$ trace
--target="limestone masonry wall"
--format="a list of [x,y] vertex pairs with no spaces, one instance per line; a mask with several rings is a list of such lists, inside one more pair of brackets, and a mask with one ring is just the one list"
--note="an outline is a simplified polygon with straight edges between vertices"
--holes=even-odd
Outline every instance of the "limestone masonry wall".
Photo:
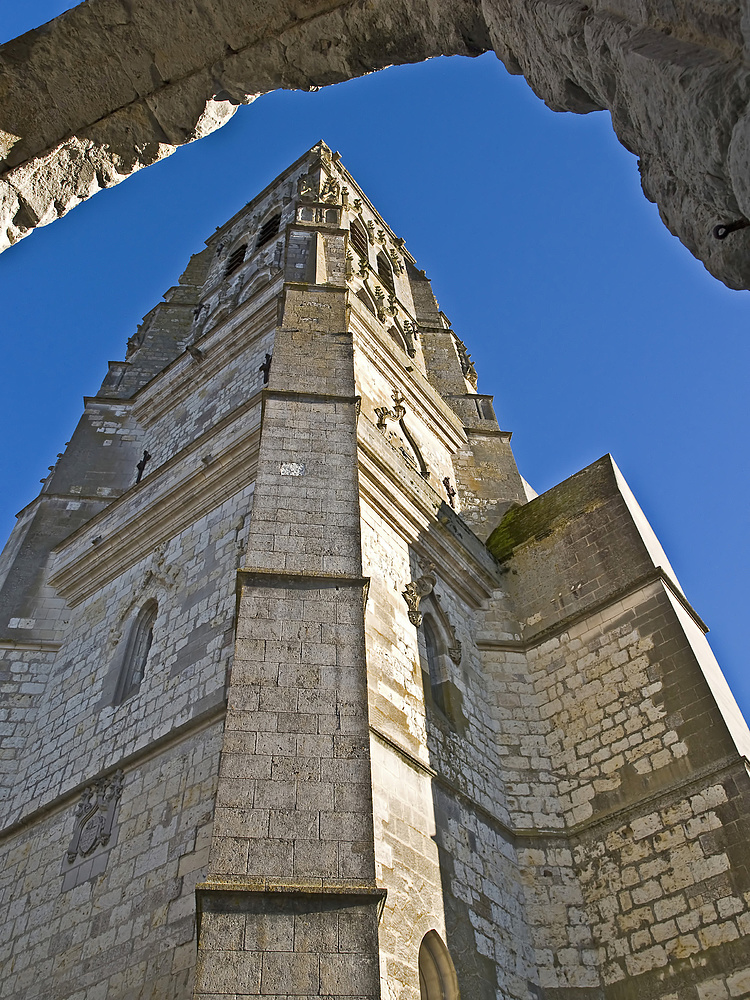
[[0,562],[0,964],[0,995],[14,1000],[238,1000],[258,996],[304,1000],[530,1000],[741,1000],[750,998],[750,735],[706,643],[703,629],[640,509],[609,455],[530,502],[489,396],[478,394],[471,360],[407,251],[326,146],[319,143],[216,233],[131,340],[127,361],[115,363],[37,499],[23,513]]
[[155,1000],[187,1000],[191,995],[196,952],[194,889],[208,862],[222,725],[221,721],[126,769],[113,836],[106,848],[95,849],[78,885],[65,886],[65,854],[73,831],[75,799],[66,798],[51,812],[38,818],[32,829],[21,828],[0,839],[0,907],[2,911],[0,962],[3,968],[2,996],[101,1000],[114,996]]

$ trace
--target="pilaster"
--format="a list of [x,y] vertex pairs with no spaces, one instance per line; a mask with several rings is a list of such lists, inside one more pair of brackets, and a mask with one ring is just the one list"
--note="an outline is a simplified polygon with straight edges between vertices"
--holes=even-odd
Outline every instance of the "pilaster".
[[347,329],[347,291],[340,286],[285,284],[264,407],[260,453],[247,556],[239,575],[237,630],[208,877],[197,887],[200,922],[196,999],[254,996],[379,997],[377,907],[383,895],[375,883],[364,629],[356,439],[357,401],[355,396],[352,339]]

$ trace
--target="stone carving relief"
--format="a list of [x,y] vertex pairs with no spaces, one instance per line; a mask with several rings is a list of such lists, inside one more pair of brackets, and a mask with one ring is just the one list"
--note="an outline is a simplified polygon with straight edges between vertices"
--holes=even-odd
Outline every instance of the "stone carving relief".
[[453,487],[450,478],[446,476],[442,480],[446,495],[452,509],[455,508],[455,501],[456,491]]
[[408,616],[411,623],[418,629],[423,623],[423,616],[420,610],[420,604],[428,598],[435,611],[437,617],[448,638],[447,651],[453,663],[458,666],[462,657],[462,648],[461,643],[457,638],[455,629],[443,607],[435,588],[437,581],[434,564],[428,561],[425,565],[425,572],[415,580],[408,583],[402,593],[408,607]]
[[[416,441],[406,426],[404,419],[406,413],[405,398],[397,389],[392,391],[393,408],[383,407],[376,407],[377,427],[383,434],[388,436],[391,444],[407,461],[410,465],[415,466],[424,479],[429,479],[429,468]],[[398,432],[394,431],[388,435],[388,420],[397,423]]]
[[452,331],[453,335],[454,343],[459,359],[464,377],[473,387],[476,392],[478,382],[478,376],[470,355],[463,341]]
[[178,583],[180,576],[180,570],[178,566],[167,561],[166,554],[166,544],[161,544],[153,551],[149,565],[138,585],[124,602],[118,613],[110,641],[113,647],[117,646],[121,640],[125,623],[132,610],[142,602],[144,598],[148,596],[147,591],[153,592],[157,587],[167,590],[172,590]]
[[421,626],[424,617],[419,611],[419,607],[422,600],[433,592],[436,582],[436,577],[434,573],[435,565],[428,561],[425,565],[425,572],[421,576],[407,584],[405,589],[402,593],[408,607],[408,616],[411,623],[417,628]]
[[101,779],[84,790],[75,811],[76,823],[66,856],[69,864],[73,864],[79,856],[84,857],[89,855],[98,847],[107,845],[111,838],[116,808],[122,792],[124,777],[122,770],[118,770],[112,775]]
[[329,175],[321,186],[320,195],[320,200],[326,202],[340,204],[341,200],[341,185],[335,177]]
[[460,665],[462,654],[462,649],[460,641],[457,639],[454,626],[448,621],[446,616],[446,626],[450,636],[451,642],[448,646],[448,653],[452,661],[456,665]]
[[400,254],[393,248],[389,248],[388,253],[394,272],[397,276],[404,272],[404,268],[402,258]]
[[404,405],[404,396],[397,390],[393,390],[392,395],[395,406],[391,409],[387,407],[378,407],[374,410],[378,418],[377,423],[378,430],[386,430],[388,420],[401,421],[406,413],[406,409]]
[[403,336],[406,343],[407,354],[413,359],[416,355],[416,342],[418,339],[418,328],[416,324],[407,319],[403,323]]
[[[298,222],[309,222],[339,225],[341,218],[341,206],[348,201],[348,191],[342,188],[341,183],[334,173],[329,152],[319,148],[319,165],[313,167],[300,177],[297,183],[297,194],[301,203],[298,207],[296,217]],[[323,169],[323,165],[327,165],[329,170]]]
[[318,200],[318,188],[317,179],[313,173],[306,173],[299,178],[298,185],[298,196],[300,200],[307,201],[314,201]]

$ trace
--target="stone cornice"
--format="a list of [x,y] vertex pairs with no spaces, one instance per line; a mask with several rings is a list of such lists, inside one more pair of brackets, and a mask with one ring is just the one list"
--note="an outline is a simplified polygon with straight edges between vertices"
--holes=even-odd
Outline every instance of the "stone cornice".
[[[157,547],[255,480],[261,428],[257,422],[249,433],[242,420],[252,409],[259,408],[259,393],[175,457],[120,497],[70,536],[58,548],[49,581],[73,608]],[[197,453],[205,449],[221,430],[228,428],[237,423],[234,440],[206,467],[199,461]]]
[[[251,348],[252,344],[273,330],[276,324],[276,298],[282,286],[273,282],[273,293],[264,304],[253,303],[254,295],[245,300],[236,312],[194,342],[206,356],[197,364],[186,350],[143,387],[134,398],[134,414],[143,427],[147,428],[166,414],[173,407],[175,396],[185,395],[221,372],[241,354]],[[256,293],[267,292],[271,286],[267,285]],[[249,317],[244,315],[251,309],[255,310]]]
[[366,577],[322,572],[314,574],[286,570],[277,572],[259,571],[246,566],[238,571],[238,582],[243,585],[267,587],[312,588],[323,588],[348,586],[359,589],[363,589],[369,585],[370,579]]
[[384,746],[395,752],[409,765],[443,787],[462,801],[472,811],[485,818],[503,837],[517,848],[532,848],[543,842],[553,841],[571,847],[595,833],[598,838],[603,838],[603,834],[627,821],[650,812],[674,800],[676,796],[685,796],[701,792],[711,780],[718,781],[738,768],[749,766],[745,758],[738,755],[720,759],[692,772],[683,780],[673,781],[625,806],[611,810],[571,826],[526,829],[509,824],[477,801],[430,765],[417,757],[390,736],[371,725],[369,734]]
[[342,895],[360,897],[373,897],[377,900],[386,896],[386,890],[371,881],[327,878],[314,878],[254,877],[246,875],[223,875],[210,877],[196,885],[196,893],[265,893],[269,894]]
[[572,627],[605,610],[613,604],[636,593],[654,583],[661,582],[678,601],[704,633],[709,632],[708,628],[686,599],[676,584],[661,566],[655,568],[619,588],[613,590],[603,598],[579,610],[560,619],[528,638],[494,640],[490,638],[478,636],[474,642],[479,650],[509,651],[527,653]]
[[439,565],[441,578],[455,588],[458,594],[472,607],[477,607],[500,586],[500,573],[494,558],[471,530],[429,485],[421,479],[416,471],[410,473],[409,480],[403,484],[404,468],[396,468],[397,453],[391,449],[368,420],[360,419],[358,427],[360,490],[362,496],[401,538],[407,542],[418,556],[428,559]]
[[60,641],[42,640],[11,640],[6,637],[0,640],[0,650],[16,650],[46,653],[48,652],[52,653],[56,652],[60,649],[62,644]]

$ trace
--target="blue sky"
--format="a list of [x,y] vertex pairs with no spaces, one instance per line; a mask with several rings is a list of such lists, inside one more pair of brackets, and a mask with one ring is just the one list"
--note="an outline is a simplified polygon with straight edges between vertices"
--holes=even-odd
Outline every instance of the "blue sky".
[[[439,59],[414,67],[401,67],[312,94],[276,93],[240,110],[224,129],[95,198],[0,256],[0,293],[4,305],[0,409],[4,430],[0,443],[0,538],[9,534],[15,513],[31,500],[81,414],[81,396],[96,393],[109,360],[123,358],[127,338],[214,230],[320,137],[340,152],[344,163],[432,279],[434,292],[476,361],[482,392],[493,392],[501,426],[514,432],[513,445],[521,472],[540,492],[611,451],[659,536],[690,600],[711,629],[710,641],[747,717],[750,713],[750,688],[744,639],[750,555],[747,388],[750,293],[726,290],[669,234],[640,190],[636,160],[615,141],[607,113],[580,116],[553,114],[491,54],[477,59]],[[59,13],[68,3],[28,3],[24,9],[0,13],[0,38],[7,39]]]

